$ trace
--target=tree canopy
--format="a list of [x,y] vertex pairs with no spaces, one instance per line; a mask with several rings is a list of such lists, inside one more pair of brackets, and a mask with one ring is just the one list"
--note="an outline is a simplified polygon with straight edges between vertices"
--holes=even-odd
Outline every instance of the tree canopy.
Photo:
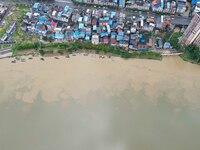
[[200,62],[200,47],[199,49],[196,45],[192,44],[190,45],[185,48],[185,52],[187,56],[188,57],[192,59],[198,61],[196,62]]
[[177,32],[175,33],[170,37],[169,41],[173,47],[174,48],[177,50],[183,50],[183,48],[181,44],[179,42],[179,38],[184,34],[181,32]]

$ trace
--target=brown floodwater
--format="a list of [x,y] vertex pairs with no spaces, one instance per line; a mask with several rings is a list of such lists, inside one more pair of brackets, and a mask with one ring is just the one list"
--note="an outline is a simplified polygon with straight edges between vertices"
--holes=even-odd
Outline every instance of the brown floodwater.
[[11,63],[11,59],[6,59],[0,60],[0,150],[170,150],[200,150],[200,66],[188,63],[177,57],[164,57],[162,61],[135,59],[125,60],[117,57],[101,59],[96,55],[83,56],[83,53],[69,58],[59,57],[59,59],[51,58],[47,58],[43,61],[36,57],[31,60],[26,59],[26,62]]

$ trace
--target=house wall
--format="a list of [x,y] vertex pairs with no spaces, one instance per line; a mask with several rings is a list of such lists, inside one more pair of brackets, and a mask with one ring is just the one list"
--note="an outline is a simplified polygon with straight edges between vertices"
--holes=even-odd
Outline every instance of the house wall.
[[200,48],[200,33],[195,40],[194,43],[195,44]]

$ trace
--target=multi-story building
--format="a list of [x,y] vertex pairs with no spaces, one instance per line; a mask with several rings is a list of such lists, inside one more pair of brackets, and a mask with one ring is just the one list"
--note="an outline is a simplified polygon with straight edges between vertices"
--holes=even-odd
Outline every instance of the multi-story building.
[[182,35],[181,43],[186,46],[194,42],[195,40],[195,43],[199,42],[200,36],[199,38],[200,34],[200,13],[199,13],[195,14],[195,15],[191,21],[191,22],[185,31],[183,37]]
[[125,7],[125,0],[119,0],[119,7]]
[[199,48],[200,46],[200,33],[197,38],[194,40],[194,44],[196,44]]

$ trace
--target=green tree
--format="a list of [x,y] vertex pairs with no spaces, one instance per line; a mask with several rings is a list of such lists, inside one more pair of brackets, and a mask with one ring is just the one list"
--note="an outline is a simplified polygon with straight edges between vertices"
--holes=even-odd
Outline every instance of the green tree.
[[190,45],[185,48],[185,52],[187,56],[188,57],[192,59],[197,60],[198,63],[200,60],[200,50],[196,45],[192,44]]
[[45,53],[43,49],[39,50],[39,52],[42,57]]
[[177,32],[175,33],[170,37],[169,41],[173,47],[174,48],[176,48],[174,49],[181,51],[179,50],[183,50],[183,48],[181,44],[179,42],[179,38],[184,34],[181,32]]

